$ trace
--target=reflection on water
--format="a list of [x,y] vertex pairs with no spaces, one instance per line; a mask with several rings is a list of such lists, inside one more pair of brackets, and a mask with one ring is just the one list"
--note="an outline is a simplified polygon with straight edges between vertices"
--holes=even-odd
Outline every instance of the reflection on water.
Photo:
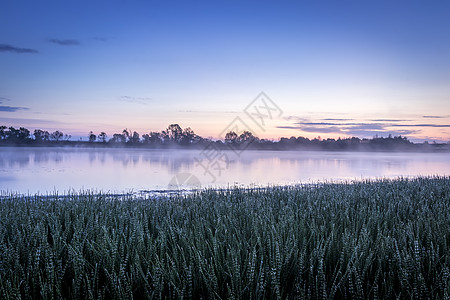
[[450,155],[443,153],[368,153],[356,152],[246,151],[239,158],[233,153],[227,153],[229,161],[228,167],[216,175],[216,182],[196,163],[195,157],[199,157],[200,151],[196,150],[104,149],[44,148],[0,148],[0,190],[24,193],[44,193],[56,191],[62,193],[69,190],[89,189],[118,192],[159,189],[166,189],[169,182],[177,173],[192,173],[200,180],[203,186],[225,186],[237,184],[250,185],[291,184],[321,180],[334,180],[425,175],[450,175]]

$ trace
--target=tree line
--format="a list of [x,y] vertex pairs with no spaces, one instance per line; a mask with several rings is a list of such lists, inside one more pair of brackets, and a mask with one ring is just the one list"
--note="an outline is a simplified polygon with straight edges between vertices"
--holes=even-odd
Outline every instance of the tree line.
[[[13,127],[9,127],[2,125],[4,126],[0,126],[0,141],[5,142],[21,143],[22,142],[48,142],[52,141],[56,142],[63,141],[68,141],[71,137],[71,135],[64,134],[64,133],[58,130],[51,132],[39,129],[34,130],[33,135],[27,128],[21,127],[17,129]],[[31,137],[34,136],[34,139]]]
[[21,127],[17,129],[13,127],[0,126],[0,145],[24,145],[35,146],[68,145],[113,146],[129,146],[166,147],[205,147],[212,144],[221,149],[231,148],[238,149],[291,150],[404,150],[450,150],[450,143],[413,143],[405,137],[400,136],[374,137],[370,139],[354,137],[349,138],[327,139],[316,138],[312,139],[300,136],[287,138],[283,137],[276,141],[265,139],[260,139],[248,131],[238,133],[231,131],[226,134],[223,140],[214,140],[197,135],[190,127],[184,128],[177,124],[171,124],[166,129],[159,132],[154,131],[141,135],[137,132],[125,129],[120,133],[115,133],[109,137],[104,131],[96,134],[91,130],[87,136],[87,141],[71,141],[71,136],[58,130],[51,132],[39,129],[35,129],[32,134],[27,128]]

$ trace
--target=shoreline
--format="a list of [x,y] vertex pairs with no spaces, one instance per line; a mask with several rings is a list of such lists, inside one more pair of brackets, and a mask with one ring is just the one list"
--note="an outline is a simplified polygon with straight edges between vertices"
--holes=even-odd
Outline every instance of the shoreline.
[[[353,148],[330,148],[306,146],[304,147],[282,147],[277,145],[262,147],[250,146],[242,151],[274,151],[278,152],[293,151],[304,152],[308,151],[327,152],[335,152],[339,153],[344,152],[348,152],[391,153],[450,153],[450,144],[441,143],[443,144],[430,144],[426,145],[420,144],[414,144],[410,147],[388,148],[379,147],[379,148],[364,147],[364,146]],[[106,143],[105,144],[96,142],[95,144],[87,142],[80,143],[68,141],[69,142],[65,142],[38,144],[31,144],[27,143],[19,144],[6,144],[0,143],[0,149],[5,148],[54,148],[77,149],[130,149],[153,150],[168,150],[172,151],[177,150],[195,150],[200,151],[205,149],[210,144],[203,144],[187,146],[173,145],[135,145],[123,144],[113,145]],[[223,144],[218,147],[222,151],[235,151],[234,149],[226,145]]]
[[279,184],[259,186],[251,185],[237,185],[225,187],[209,187],[189,189],[190,188],[170,189],[146,189],[133,192],[115,192],[111,193],[107,191],[86,189],[77,191],[73,190],[65,193],[53,192],[31,194],[16,192],[8,192],[0,189],[0,201],[12,197],[27,199],[34,199],[38,198],[48,200],[57,200],[69,199],[74,197],[95,196],[100,196],[108,198],[141,199],[167,199],[174,197],[184,196],[212,192],[231,192],[237,190],[245,192],[269,192],[276,189],[295,190],[301,190],[305,188],[320,188],[326,186],[350,186],[360,184],[388,183],[397,182],[411,182],[417,180],[450,180],[450,175],[438,175],[422,176],[404,176],[375,178],[371,178],[332,180],[319,180],[314,182],[290,184],[285,185]]

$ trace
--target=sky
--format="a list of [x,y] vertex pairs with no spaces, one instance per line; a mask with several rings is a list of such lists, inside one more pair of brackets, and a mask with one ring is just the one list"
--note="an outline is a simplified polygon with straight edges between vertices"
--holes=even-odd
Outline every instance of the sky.
[[[46,1],[1,0],[0,5],[0,123],[7,126],[24,127],[31,129],[60,130],[77,138],[104,131],[110,136],[126,128],[142,134],[165,129],[169,124],[178,123],[183,128],[190,127],[200,136],[218,138],[238,120],[258,137],[274,139],[293,136],[332,138],[402,135],[414,141],[450,142],[450,2],[441,0],[431,1],[417,0],[319,1],[306,0],[296,1],[131,1],[70,0]],[[268,114],[263,126],[248,112],[255,107],[265,108],[258,104],[261,91],[269,104],[277,107],[276,114]]]

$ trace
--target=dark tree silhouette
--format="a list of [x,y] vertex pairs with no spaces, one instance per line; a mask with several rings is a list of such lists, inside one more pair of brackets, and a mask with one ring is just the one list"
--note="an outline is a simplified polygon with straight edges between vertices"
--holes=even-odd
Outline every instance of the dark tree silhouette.
[[244,131],[240,136],[239,134],[238,142],[241,143],[246,143],[254,141],[256,139],[252,133],[248,131]]
[[183,131],[181,127],[177,124],[173,124],[169,125],[166,131],[168,135],[170,141],[177,143],[179,143],[181,140],[183,136]]
[[97,138],[97,137],[91,130],[88,136],[89,143],[90,141],[91,143],[95,141]]
[[64,136],[63,132],[62,132],[58,130],[55,131],[50,134],[50,139],[57,142]]
[[162,142],[162,134],[158,132],[150,132],[149,135],[149,139],[150,143],[159,144]]
[[124,129],[122,132],[123,137],[124,135],[125,141],[126,142],[130,142],[131,133],[132,132],[127,130],[129,129]]
[[7,127],[3,125],[1,126],[0,127],[0,140],[2,140],[6,139],[6,133]]
[[129,138],[129,142],[133,144],[138,144],[140,140],[140,137],[139,132],[138,134],[135,130],[132,135]]
[[38,142],[42,142],[44,139],[44,131],[40,129],[35,129],[33,134],[35,138],[35,141]]
[[30,137],[30,131],[23,127],[19,127],[21,128],[17,129],[11,126],[6,131],[5,128],[7,127],[1,126],[4,127],[3,130],[2,136],[3,134],[3,139],[7,140],[11,142],[17,143],[29,141]]
[[228,144],[234,144],[236,143],[238,139],[238,135],[233,131],[228,132],[225,136],[225,143]]
[[[224,141],[219,140],[215,141],[199,136],[189,127],[183,129],[177,124],[172,124],[161,132],[152,132],[143,135],[141,140],[139,133],[125,129],[120,133],[115,133],[108,142],[112,144],[127,144],[131,146],[146,145],[153,147],[163,147],[174,145],[185,147],[205,147],[213,142],[218,148],[226,149],[233,144],[238,148],[277,150],[315,150],[348,151],[360,150],[367,151],[403,150],[408,151],[450,151],[450,143],[431,143],[425,142],[418,144],[410,142],[406,137],[389,135],[385,137],[376,136],[371,139],[361,139],[356,137],[332,139],[333,138],[324,139],[318,138],[310,139],[303,137],[293,137],[287,138],[283,137],[278,141],[259,139],[248,130],[239,135],[235,132],[231,131],[225,135]],[[62,141],[66,145],[75,145],[85,143],[81,141],[68,141],[72,137],[58,130],[51,133],[40,129],[35,129],[33,133],[35,139],[31,138],[30,131],[22,126],[18,129],[1,125],[0,130],[0,145],[31,145],[45,142],[51,145]],[[98,140],[107,145],[107,134],[103,131],[97,136],[91,131],[88,139],[91,143]]]
[[18,130],[11,126],[11,128],[10,126],[6,132],[6,138],[7,140],[16,142],[18,139]]
[[194,142],[195,142],[196,136],[196,135],[193,130],[189,127],[188,127],[183,130],[181,140],[181,144],[186,145],[188,145]]
[[107,139],[107,134],[105,132],[101,132],[98,136],[98,138],[101,142],[105,143]]
[[44,131],[43,134],[43,140],[46,141],[50,141],[50,133],[48,131]]
[[148,134],[143,134],[142,137],[142,143],[145,144],[150,144],[150,135]]
[[119,134],[115,133],[117,134],[113,134],[113,136],[110,140],[109,142],[114,143],[124,143],[126,142],[126,138],[124,134]]

